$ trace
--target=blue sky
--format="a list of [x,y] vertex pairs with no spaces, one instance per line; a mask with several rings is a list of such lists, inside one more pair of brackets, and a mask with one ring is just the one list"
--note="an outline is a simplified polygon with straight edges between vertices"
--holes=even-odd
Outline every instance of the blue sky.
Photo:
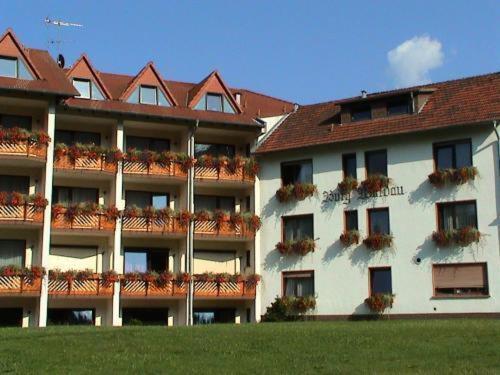
[[[311,1],[210,0],[204,1],[67,1],[11,1],[1,5],[0,28],[12,27],[24,45],[58,52],[54,45],[47,45],[50,39],[66,40],[60,47],[69,65],[83,52],[87,53],[98,70],[135,75],[149,60],[153,60],[165,79],[198,82],[212,70],[217,68],[229,86],[246,88],[305,104],[358,95],[361,89],[373,92],[423,82],[444,80],[498,71],[500,60],[500,4],[497,0],[469,1]],[[81,23],[83,28],[63,29],[47,28],[42,21],[46,16]]]

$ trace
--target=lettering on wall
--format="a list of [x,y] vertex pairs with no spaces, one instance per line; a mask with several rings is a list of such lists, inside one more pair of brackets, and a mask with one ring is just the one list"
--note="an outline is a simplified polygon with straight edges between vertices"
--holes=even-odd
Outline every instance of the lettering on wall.
[[[368,199],[384,197],[395,196],[400,196],[405,194],[404,187],[402,186],[394,186],[392,187],[383,188],[381,191],[374,193],[370,193],[365,190],[361,188],[355,190],[357,194],[354,195],[357,200],[365,201]],[[331,190],[323,192],[323,203],[332,202],[342,202],[345,204],[349,204],[353,198],[353,194],[342,194],[336,189]]]

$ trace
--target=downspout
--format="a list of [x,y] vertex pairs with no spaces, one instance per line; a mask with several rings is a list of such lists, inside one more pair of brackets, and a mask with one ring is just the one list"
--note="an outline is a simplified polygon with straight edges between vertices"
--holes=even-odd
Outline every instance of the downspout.
[[494,129],[497,139],[497,160],[499,169],[500,171],[500,137],[499,130],[500,124],[497,123],[497,120],[494,120],[493,123]]

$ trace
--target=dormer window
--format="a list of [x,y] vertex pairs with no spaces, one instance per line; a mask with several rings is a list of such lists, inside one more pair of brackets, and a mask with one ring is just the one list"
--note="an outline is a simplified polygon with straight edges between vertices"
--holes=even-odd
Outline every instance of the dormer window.
[[31,80],[34,78],[31,74],[23,61],[17,58],[13,57],[0,57],[0,76],[12,78],[15,78],[27,80]]
[[88,79],[74,78],[73,81],[73,86],[77,89],[80,94],[78,98],[98,100],[104,100],[104,96],[100,90],[94,82]]
[[367,105],[357,106],[351,109],[351,121],[357,121],[370,120],[372,117],[370,104],[365,104]]
[[389,116],[396,115],[409,114],[410,112],[410,101],[406,98],[402,98],[404,99],[398,99],[387,102],[387,115]]
[[133,91],[129,98],[126,102],[132,103],[136,103],[152,105],[157,105],[161,106],[170,107],[171,104],[163,93],[159,88],[155,86],[151,86],[141,85]]
[[195,107],[196,110],[203,110],[221,112],[234,114],[235,110],[234,109],[225,95],[214,93],[206,93],[201,99]]

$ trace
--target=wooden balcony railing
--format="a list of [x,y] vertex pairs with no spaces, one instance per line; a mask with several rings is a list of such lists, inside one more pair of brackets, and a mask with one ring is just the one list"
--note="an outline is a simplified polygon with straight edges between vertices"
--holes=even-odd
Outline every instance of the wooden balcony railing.
[[4,141],[0,141],[0,155],[19,156],[34,157],[32,158],[46,159],[47,153],[47,146],[33,141],[28,140],[12,141]]
[[138,161],[134,161],[125,160],[123,163],[123,173],[133,175],[156,176],[166,176],[183,178],[187,178],[187,173],[182,169],[180,164],[175,162],[166,163],[156,162],[149,163]]
[[69,219],[66,214],[66,208],[57,213],[53,212],[52,219],[52,228],[55,229],[89,230],[108,231],[114,231],[116,224],[115,220],[109,220],[104,213],[79,214]]
[[256,178],[245,173],[245,167],[237,167],[233,172],[227,167],[224,166],[219,168],[213,167],[195,166],[195,178],[201,180],[226,181],[237,181],[253,183]]
[[122,222],[122,231],[129,232],[142,232],[162,234],[181,234],[187,232],[187,227],[180,224],[180,222],[178,218],[165,219],[161,218],[149,218],[141,216],[139,217],[123,217]]
[[120,291],[122,296],[137,297],[185,297],[187,293],[187,288],[188,284],[182,281],[173,280],[162,282],[152,282],[140,280],[130,281],[122,279],[120,283],[121,287]]
[[65,155],[55,158],[54,162],[54,166],[56,169],[67,170],[94,171],[113,173],[116,173],[117,169],[117,163],[111,163],[106,161],[104,156],[100,156],[93,158],[86,156],[80,157],[73,160],[69,155]]
[[0,295],[9,294],[21,294],[28,293],[32,294],[35,293],[39,294],[41,290],[41,278],[37,277],[32,278],[27,276],[19,275],[14,276],[0,276]]
[[197,235],[217,237],[245,238],[253,238],[256,233],[245,224],[233,226],[230,222],[224,222],[219,225],[216,220],[208,220],[206,221],[195,221],[194,231]]
[[236,282],[236,281],[219,282],[213,281],[198,281],[194,281],[194,297],[240,297],[255,298],[256,292],[256,284],[251,282],[243,281]]
[[49,295],[72,296],[112,296],[114,289],[114,283],[103,280],[97,274],[85,280],[79,280],[73,279],[69,280],[61,279],[49,280],[49,284],[48,291]]
[[26,203],[22,205],[0,205],[0,222],[6,221],[11,222],[20,222],[43,223],[43,217],[44,209],[39,208],[30,203]]

